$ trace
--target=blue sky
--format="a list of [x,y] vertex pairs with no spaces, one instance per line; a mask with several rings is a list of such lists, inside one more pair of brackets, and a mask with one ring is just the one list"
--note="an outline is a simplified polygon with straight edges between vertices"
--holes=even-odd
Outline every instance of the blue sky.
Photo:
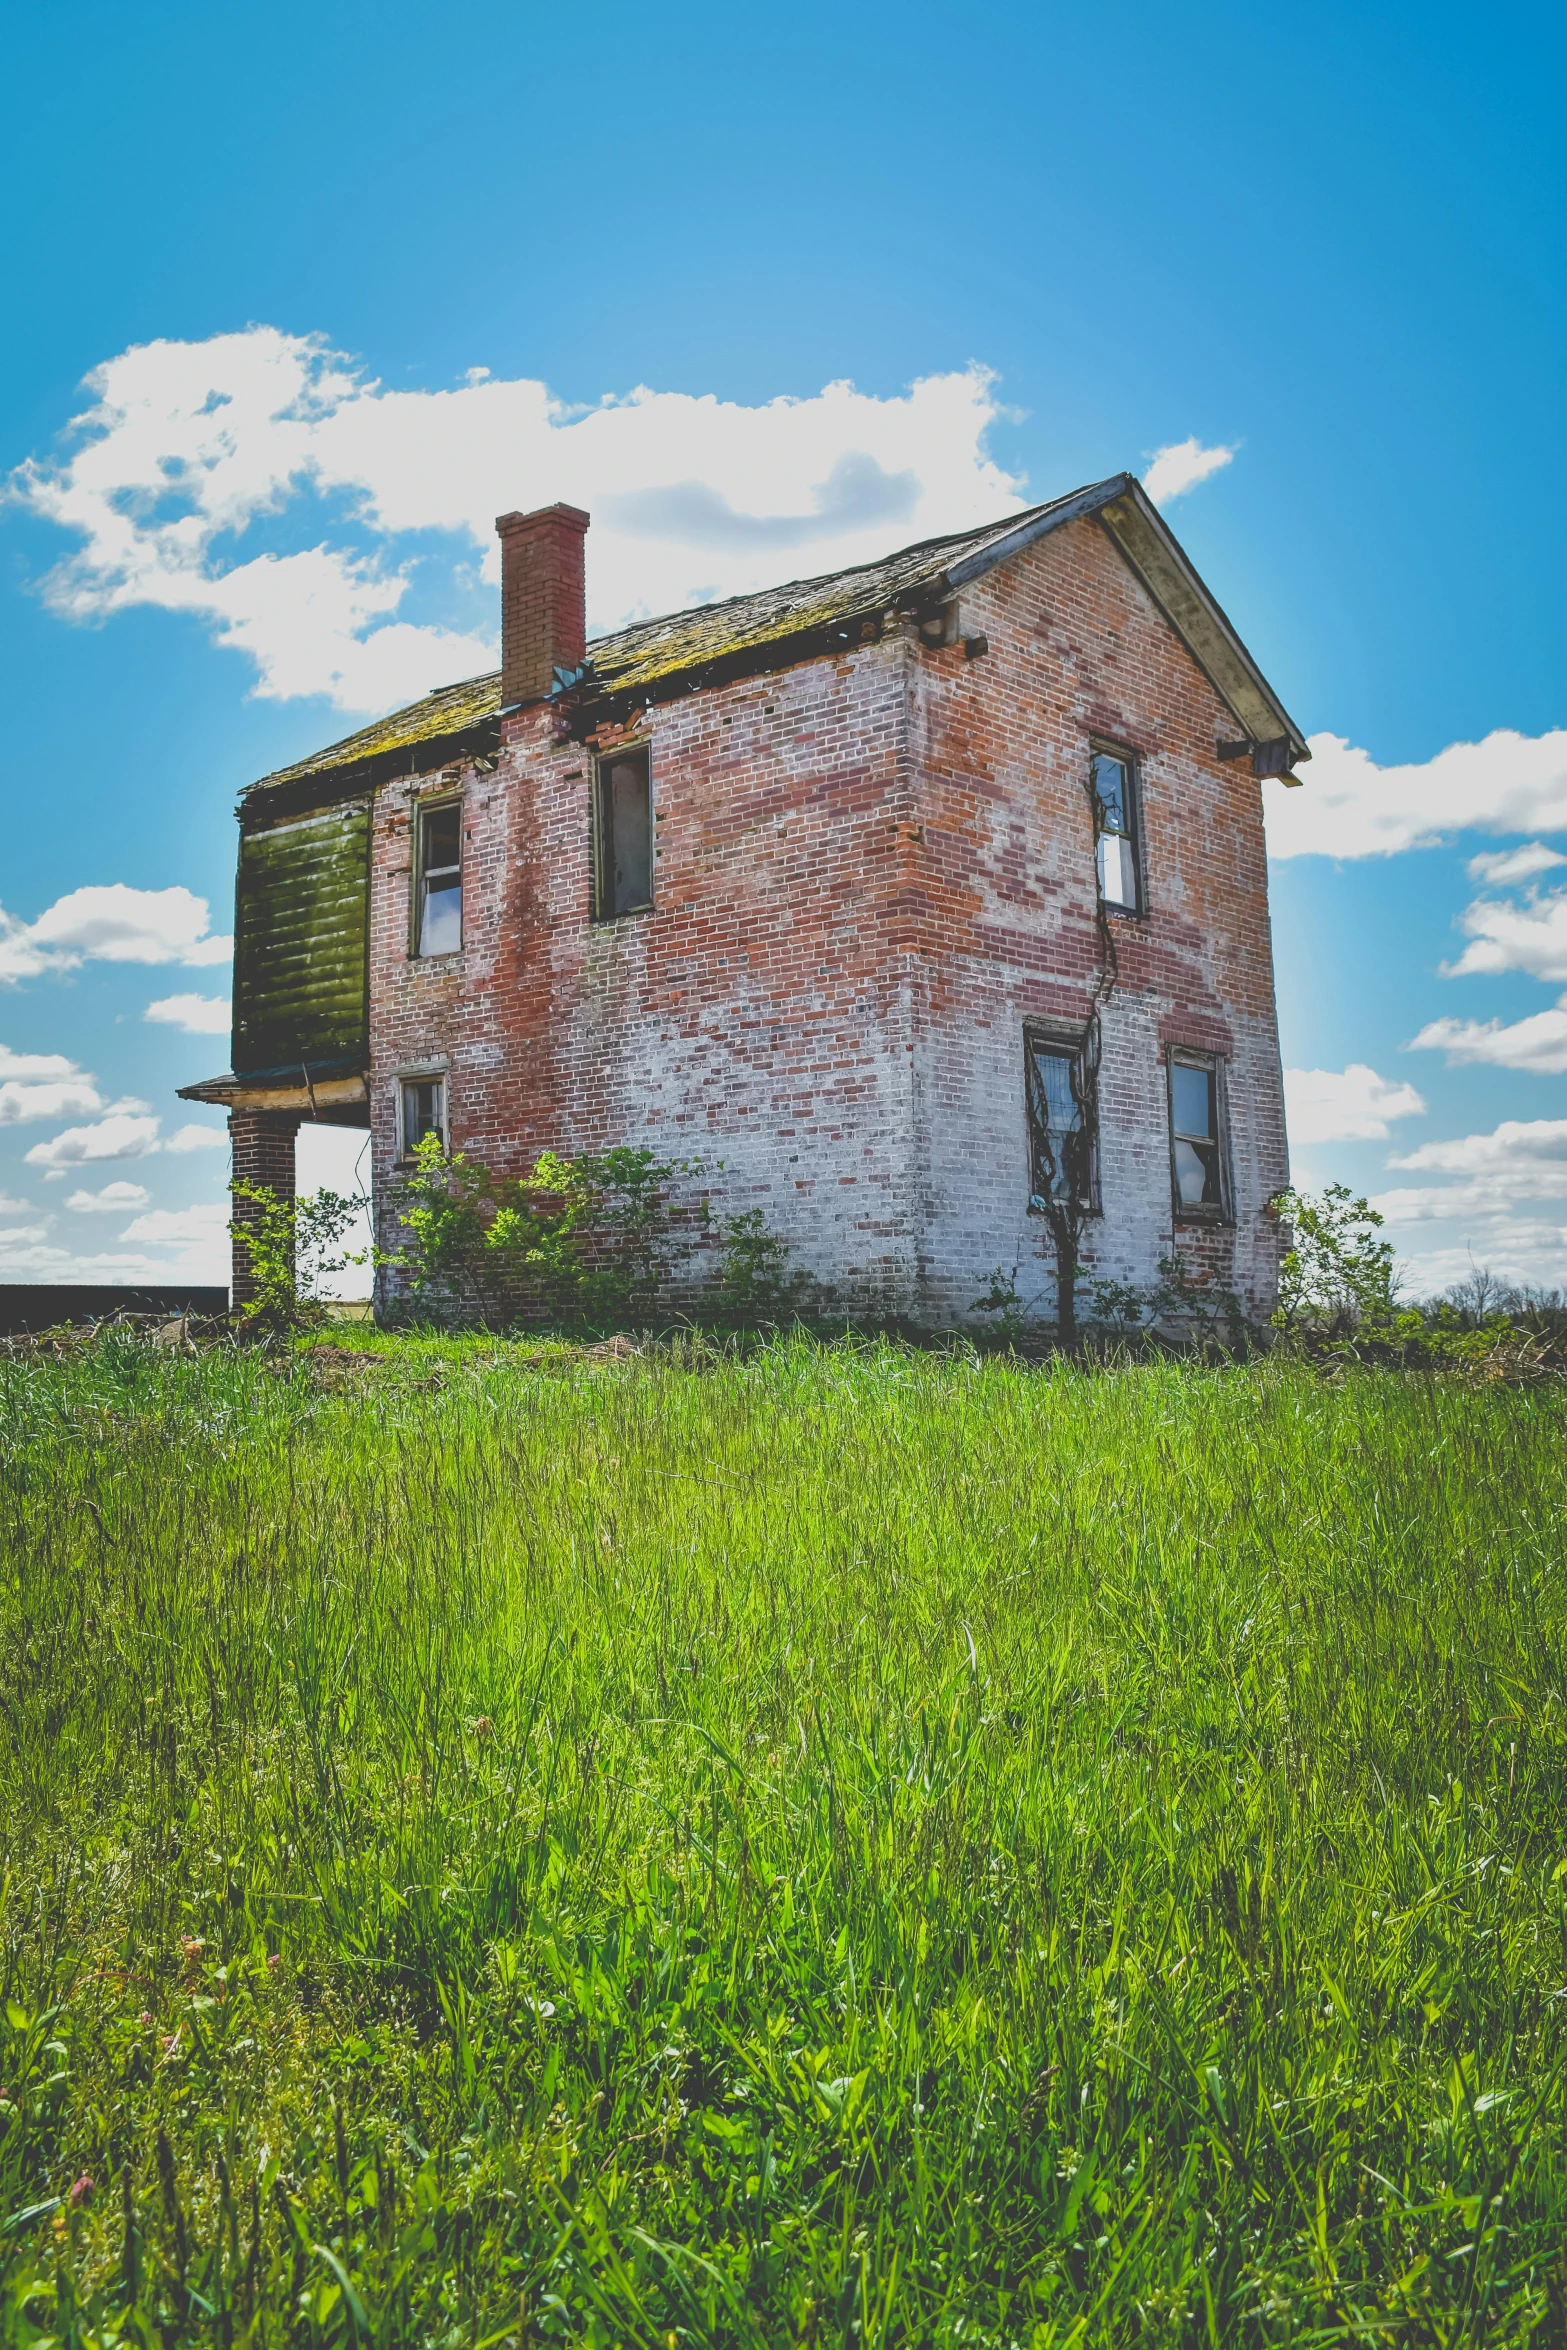
[[1559,9],[1023,7],[789,11],[359,7],[134,10],[86,3],[7,20],[14,108],[3,155],[8,365],[0,379],[0,575],[6,822],[0,886],[0,1278],[221,1277],[224,1162],[218,1121],[176,1103],[173,1089],[224,1064],[225,1037],[191,1030],[226,993],[236,793],[248,779],[485,660],[496,622],[489,517],[560,495],[593,507],[590,600],[598,623],[850,560],[1193,446],[1158,474],[1176,530],[1320,753],[1273,831],[1277,969],[1298,1178],[1342,1178],[1386,1201],[1416,1287],[1440,1286],[1474,1259],[1521,1278],[1567,1283],[1567,697],[1561,584],[1564,170],[1554,110],[1565,58]]

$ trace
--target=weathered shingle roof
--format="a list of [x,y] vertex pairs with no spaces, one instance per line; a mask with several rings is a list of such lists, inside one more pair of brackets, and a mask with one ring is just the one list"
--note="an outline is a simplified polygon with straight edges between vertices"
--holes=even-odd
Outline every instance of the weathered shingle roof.
[[[1124,473],[983,528],[924,541],[875,562],[640,622],[589,642],[587,676],[577,692],[593,700],[665,694],[678,682],[772,665],[791,640],[803,637],[826,649],[837,636],[854,641],[853,622],[938,599],[1068,521],[1095,512],[1248,730],[1261,736],[1288,734],[1302,759],[1310,752],[1135,478]],[[501,679],[498,671],[445,687],[301,762],[261,779],[250,791],[269,792],[355,770],[368,783],[374,774],[390,774],[405,751],[416,765],[421,745],[448,746],[453,756],[498,728]]]

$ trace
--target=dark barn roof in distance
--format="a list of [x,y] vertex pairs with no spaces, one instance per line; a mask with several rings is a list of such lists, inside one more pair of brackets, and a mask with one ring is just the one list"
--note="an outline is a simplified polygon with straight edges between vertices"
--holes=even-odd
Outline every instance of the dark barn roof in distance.
[[[928,608],[1064,523],[1095,514],[1247,732],[1258,740],[1288,736],[1295,760],[1310,758],[1309,748],[1135,477],[1124,473],[983,528],[927,540],[872,563],[639,622],[588,643],[585,673],[565,690],[577,707],[606,716],[708,684],[824,653],[875,634],[888,613]],[[495,749],[499,741],[499,670],[447,686],[248,788],[245,814],[319,802],[414,770]]]

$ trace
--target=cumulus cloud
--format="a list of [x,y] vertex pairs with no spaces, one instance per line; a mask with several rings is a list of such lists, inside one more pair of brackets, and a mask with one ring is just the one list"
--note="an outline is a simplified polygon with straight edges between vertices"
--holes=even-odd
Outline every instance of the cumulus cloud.
[[49,1140],[35,1145],[25,1154],[27,1163],[43,1167],[53,1179],[75,1167],[98,1162],[138,1159],[156,1149],[160,1119],[145,1112],[145,1104],[135,1110],[125,1109],[112,1112],[93,1125],[68,1128]]
[[68,1209],[80,1213],[126,1213],[147,1206],[151,1195],[143,1185],[126,1180],[109,1182],[96,1193],[81,1189],[70,1195],[65,1204]]
[[226,1201],[176,1210],[155,1210],[137,1217],[125,1228],[121,1238],[161,1244],[201,1245],[225,1239],[229,1231],[230,1209]]
[[1234,446],[1204,447],[1194,435],[1181,442],[1165,446],[1152,453],[1152,460],[1142,479],[1147,494],[1156,505],[1165,504],[1197,485],[1231,462],[1236,452]]
[[211,1148],[224,1149],[228,1148],[228,1136],[223,1128],[188,1122],[158,1145],[163,1151],[178,1154]]
[[32,1203],[25,1200],[13,1197],[0,1188],[0,1218],[7,1218],[33,1212]]
[[1511,1023],[1442,1017],[1425,1025],[1405,1049],[1445,1051],[1449,1065],[1484,1064],[1540,1074],[1567,1074],[1567,998],[1564,994],[1553,1007]]
[[[1389,1160],[1390,1168],[1449,1180],[1407,1185],[1381,1192],[1373,1200],[1393,1235],[1410,1234],[1409,1272],[1427,1293],[1439,1290],[1467,1269],[1470,1259],[1487,1264],[1507,1279],[1554,1284],[1567,1280],[1567,1119],[1503,1122],[1489,1132],[1428,1143]],[[1456,1250],[1432,1228],[1453,1226],[1461,1237]]]
[[1454,743],[1426,762],[1382,767],[1344,738],[1325,733],[1311,738],[1312,758],[1301,789],[1272,791],[1266,796],[1268,847],[1273,861],[1313,854],[1349,859],[1436,846],[1464,829],[1492,835],[1567,830],[1567,728],[1533,738],[1498,729],[1479,743]]
[[183,993],[159,999],[148,1005],[144,1015],[145,1021],[173,1026],[189,1034],[202,1035],[228,1034],[231,1024],[231,1008],[227,999],[203,996],[197,993]]
[[1478,854],[1468,860],[1466,870],[1470,878],[1495,887],[1515,885],[1531,879],[1544,871],[1567,864],[1567,857],[1538,841],[1533,841],[1516,849]]
[[1459,926],[1471,940],[1449,972],[1452,976],[1496,975],[1518,970],[1545,981],[1567,981],[1567,889],[1543,893],[1530,887],[1521,899],[1478,899],[1459,916]]
[[92,1116],[106,1106],[92,1078],[65,1056],[48,1054],[20,1054],[0,1045],[0,1126],[72,1116]]
[[[321,340],[261,326],[199,342],[160,341],[126,350],[94,371],[65,456],[20,467],[10,493],[80,542],[45,583],[55,609],[84,620],[142,605],[193,613],[254,663],[257,693],[274,698],[324,693],[345,710],[376,711],[494,663],[495,514],[566,499],[595,514],[589,553],[590,624],[598,628],[769,583],[785,550],[812,572],[870,559],[892,544],[995,519],[1023,504],[1021,485],[993,464],[983,442],[997,411],[991,374],[979,365],[924,379],[886,399],[837,381],[810,397],[742,403],[638,387],[581,410],[566,408],[536,379],[494,380],[481,369],[451,390],[390,392]],[[283,553],[248,550],[247,531],[295,504],[301,548]],[[1180,449],[1158,454],[1153,473],[1184,488],[1229,453]],[[429,622],[398,617],[418,570]],[[413,532],[447,534],[445,549],[398,544]],[[474,553],[493,594],[477,604]]]
[[1284,1073],[1288,1129],[1291,1141],[1303,1145],[1342,1140],[1379,1140],[1388,1137],[1390,1121],[1425,1114],[1427,1103],[1411,1084],[1385,1079],[1367,1064],[1349,1064],[1343,1071],[1286,1069]]
[[79,968],[85,960],[143,964],[211,965],[231,959],[233,939],[209,934],[208,901],[181,887],[147,891],[119,883],[81,887],[60,898],[32,923],[21,922],[0,909],[0,980],[12,981]]

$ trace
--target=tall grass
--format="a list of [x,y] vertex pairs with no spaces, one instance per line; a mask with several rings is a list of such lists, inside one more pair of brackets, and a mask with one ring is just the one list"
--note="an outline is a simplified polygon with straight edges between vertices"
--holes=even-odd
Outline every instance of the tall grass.
[[1094,1375],[804,1343],[706,1363],[526,1361],[502,1348],[399,1346],[336,1392],[312,1368],[103,1345],[70,1362],[1,1366],[1,1918],[0,2324],[15,2341],[720,2344],[1477,2343],[1567,2340],[1567,1825],[1563,1675],[1567,1403],[1559,1389],[1470,1391],[1397,1375],[1146,1365]]

